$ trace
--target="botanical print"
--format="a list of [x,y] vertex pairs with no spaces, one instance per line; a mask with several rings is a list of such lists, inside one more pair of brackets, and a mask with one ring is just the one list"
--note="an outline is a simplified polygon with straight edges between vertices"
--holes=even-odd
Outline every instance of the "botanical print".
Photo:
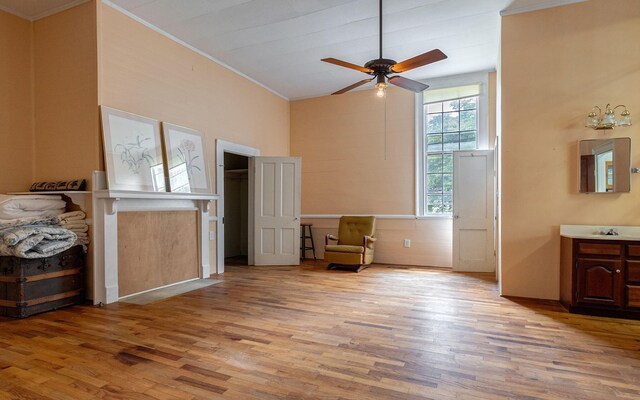
[[167,191],[164,182],[164,167],[162,153],[159,122],[151,119],[108,108],[102,106],[105,156],[108,176],[109,189],[116,190]]
[[124,144],[120,143],[115,145],[114,150],[115,153],[119,153],[122,163],[128,165],[130,171],[135,174],[139,174],[142,166],[150,167],[154,165],[154,159],[151,155],[151,149],[147,148],[145,144],[149,144],[152,139],[148,137],[144,138],[139,135],[137,135],[134,141]]
[[195,162],[199,157],[196,153],[196,145],[192,140],[188,139],[182,139],[177,149],[178,151],[178,157],[182,162],[186,164],[186,168],[189,175],[193,176],[194,173],[198,173],[202,172],[201,168],[196,165]]
[[210,189],[208,172],[208,167],[205,150],[204,137],[197,131],[166,123],[163,123],[163,130],[169,174],[170,191],[210,193]]

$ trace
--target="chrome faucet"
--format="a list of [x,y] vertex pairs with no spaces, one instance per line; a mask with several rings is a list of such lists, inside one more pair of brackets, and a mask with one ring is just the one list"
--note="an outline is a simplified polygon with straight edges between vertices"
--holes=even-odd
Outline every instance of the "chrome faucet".
[[609,235],[618,236],[619,234],[615,229],[611,228],[606,233],[605,235]]

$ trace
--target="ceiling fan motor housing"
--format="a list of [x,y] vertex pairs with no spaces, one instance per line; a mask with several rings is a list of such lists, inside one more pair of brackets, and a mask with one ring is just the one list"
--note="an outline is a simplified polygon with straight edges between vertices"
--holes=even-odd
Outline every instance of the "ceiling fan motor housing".
[[368,68],[374,71],[371,75],[376,76],[381,74],[385,75],[392,72],[391,67],[398,63],[394,60],[390,59],[379,58],[374,60],[368,61],[363,67]]

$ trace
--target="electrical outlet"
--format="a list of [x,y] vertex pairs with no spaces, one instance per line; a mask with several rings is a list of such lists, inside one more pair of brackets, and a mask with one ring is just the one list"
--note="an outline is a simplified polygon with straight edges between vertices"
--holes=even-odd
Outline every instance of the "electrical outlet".
[[406,248],[410,248],[411,246],[411,240],[409,239],[404,239],[404,247]]
[[209,231],[209,239],[210,241],[214,241],[215,239],[215,231]]

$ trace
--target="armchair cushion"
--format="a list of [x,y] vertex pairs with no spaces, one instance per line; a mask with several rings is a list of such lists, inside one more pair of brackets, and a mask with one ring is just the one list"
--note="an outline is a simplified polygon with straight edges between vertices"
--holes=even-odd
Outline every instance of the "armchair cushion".
[[340,219],[338,236],[339,238],[338,245],[346,245],[361,246],[363,243],[363,236],[373,236],[375,231],[375,217],[371,216],[367,217],[353,216],[344,216]]
[[326,245],[325,247],[325,251],[328,252],[334,252],[353,253],[357,253],[359,254],[364,253],[364,247],[362,246],[340,245]]

